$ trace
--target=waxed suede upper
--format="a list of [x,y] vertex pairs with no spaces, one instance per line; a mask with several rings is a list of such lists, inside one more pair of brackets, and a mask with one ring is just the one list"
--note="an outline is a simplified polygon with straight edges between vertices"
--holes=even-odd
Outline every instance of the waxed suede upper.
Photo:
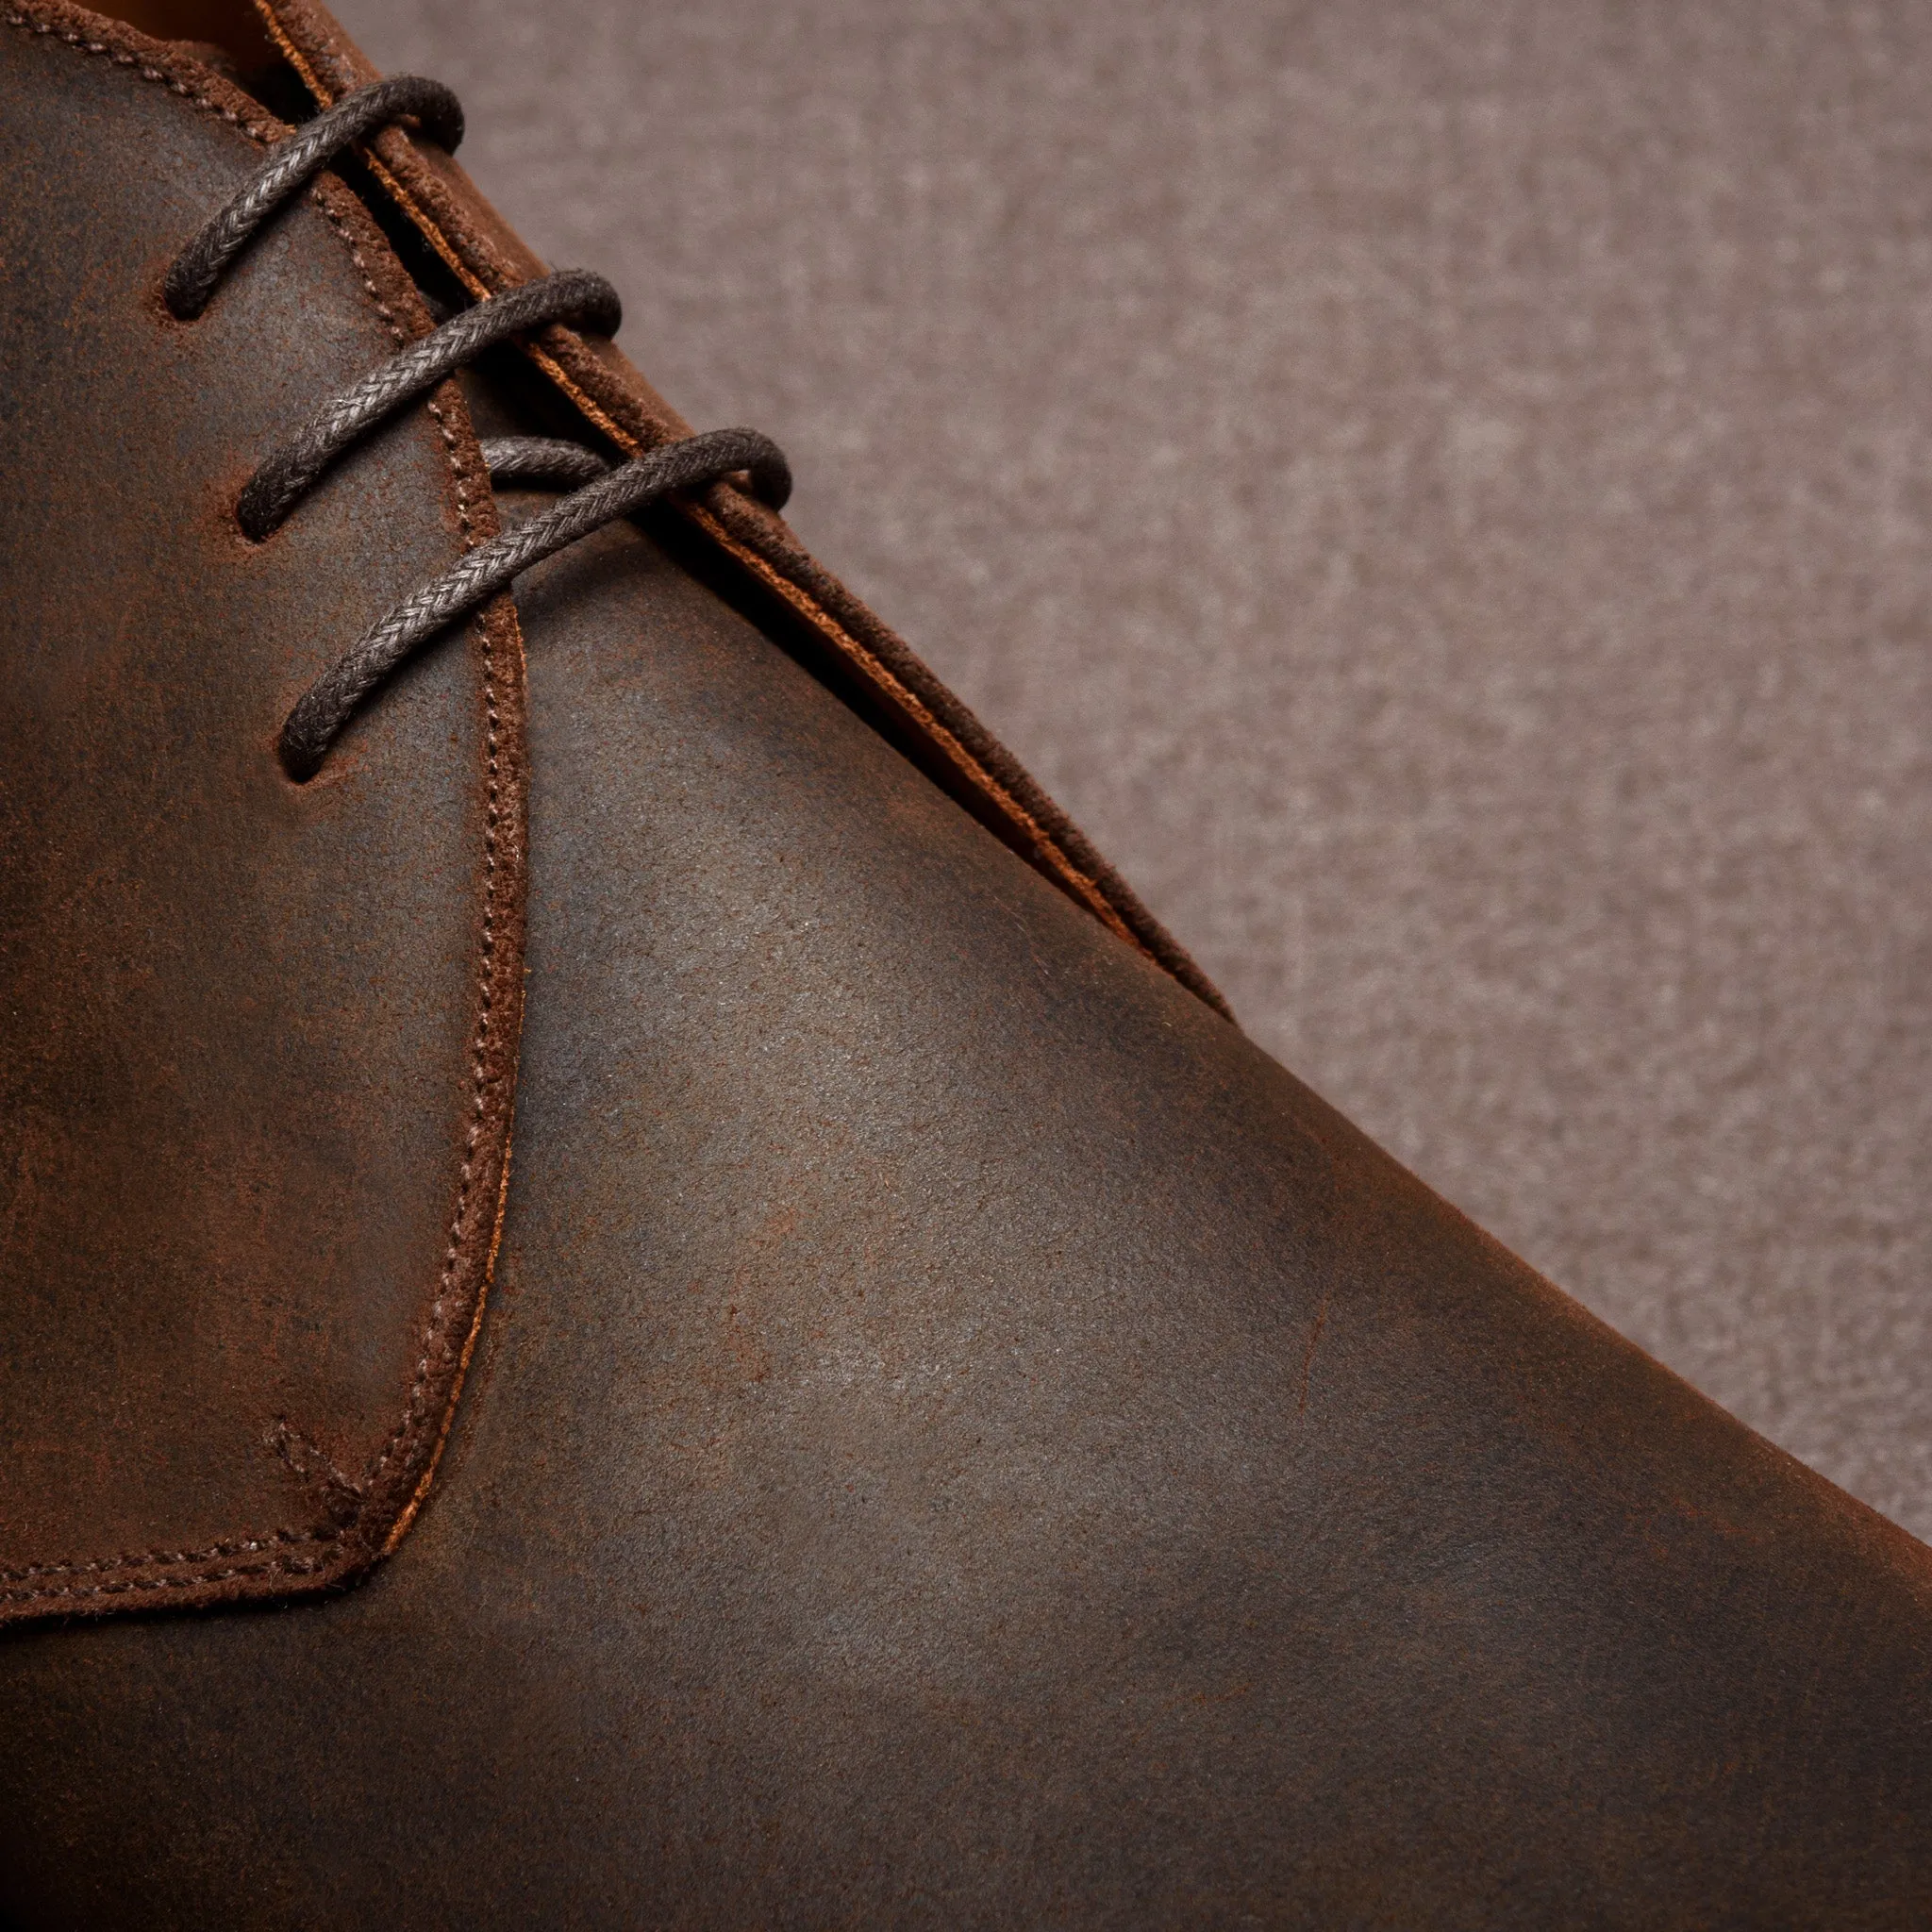
[[[511,1174],[491,1301],[436,1483],[407,1538],[354,1589],[278,1606],[43,1624],[0,1639],[0,1904],[19,1926],[371,1927],[818,1924],[1917,1925],[1932,1900],[1932,1556],[1622,1341],[1407,1174],[1148,957],[1049,883],[766,635],[671,523],[610,528],[529,575],[515,594],[528,662],[529,847],[525,999]],[[78,48],[16,34],[0,46],[0,127],[50,87],[87,102],[106,175],[66,158],[42,180],[105,222],[103,179],[169,177],[177,98]],[[332,638],[347,576],[409,565],[410,506],[443,502],[423,423],[374,443],[303,511],[368,519],[308,558],[285,607]],[[419,789],[475,783],[433,701],[469,705],[463,641],[448,639],[356,725],[343,786],[419,831]],[[385,953],[368,1024],[438,1006],[429,959],[358,899],[397,850],[353,819],[303,854],[303,889],[335,905],[332,944]],[[400,1291],[329,1282],[290,1314],[383,1343]],[[367,1079],[371,1118],[406,1135],[425,1050],[403,1038]],[[113,559],[131,608],[180,578],[174,536]],[[326,369],[294,326],[252,347],[299,394]],[[184,784],[231,755],[213,727],[175,743]],[[254,933],[210,896],[202,916],[252,972]],[[219,830],[242,850],[265,836],[242,797]]]

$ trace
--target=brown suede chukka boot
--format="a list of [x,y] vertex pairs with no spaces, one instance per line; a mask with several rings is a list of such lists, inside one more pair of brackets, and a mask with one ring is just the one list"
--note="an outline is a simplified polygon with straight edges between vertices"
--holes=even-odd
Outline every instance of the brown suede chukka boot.
[[1932,1923],[1932,1553],[1732,1420],[1514,1260],[1246,1041],[1194,966],[969,713],[788,534],[783,456],[751,430],[692,433],[611,347],[619,304],[599,276],[538,263],[452,163],[461,108],[433,82],[379,78],[314,0],[142,0],[112,20],[50,0],[0,0],[0,1913],[9,1932],[693,1925],[1921,1926]]

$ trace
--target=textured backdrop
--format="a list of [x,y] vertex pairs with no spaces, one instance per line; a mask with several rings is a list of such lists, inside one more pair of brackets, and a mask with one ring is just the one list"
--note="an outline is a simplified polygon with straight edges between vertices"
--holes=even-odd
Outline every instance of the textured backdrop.
[[779,438],[801,475],[794,525],[982,712],[1201,957],[1256,1038],[1535,1263],[1755,1425],[1922,1534],[1932,1534],[1932,11],[1918,3],[1214,0],[341,0],[338,10],[381,65],[446,77],[470,107],[469,168],[547,259],[603,268],[624,290],[631,355],[701,426],[749,421]]

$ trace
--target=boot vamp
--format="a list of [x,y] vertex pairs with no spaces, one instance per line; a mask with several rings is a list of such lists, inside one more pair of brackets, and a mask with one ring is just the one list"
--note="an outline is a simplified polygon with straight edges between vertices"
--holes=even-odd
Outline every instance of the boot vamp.
[[[533,776],[528,1005],[509,1207],[487,1336],[435,1497],[399,1553],[349,1596],[291,1610],[26,1637],[130,1770],[45,1820],[77,1840],[140,1834],[152,1911],[207,1926],[209,1862],[241,1859],[277,1924],[1231,1923],[1441,1924],[1913,1923],[1932,1849],[1927,1554],[1624,1343],[1425,1190],[1224,1022],[1085,918],[907,767],[791,661],[625,526],[525,578]],[[45,1703],[25,1725],[47,1762]]]

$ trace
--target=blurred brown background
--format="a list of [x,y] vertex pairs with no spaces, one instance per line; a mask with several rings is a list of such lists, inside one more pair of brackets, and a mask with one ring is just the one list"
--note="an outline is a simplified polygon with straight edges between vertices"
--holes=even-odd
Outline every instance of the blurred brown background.
[[1932,8],[1817,0],[338,0],[344,22],[383,66],[448,79],[470,108],[469,168],[547,259],[606,270],[624,291],[629,352],[701,427],[748,421],[779,439],[800,473],[795,525],[987,717],[1199,955],[1256,1038],[1540,1267],[1751,1423],[1922,1534],[1932,1534]]

